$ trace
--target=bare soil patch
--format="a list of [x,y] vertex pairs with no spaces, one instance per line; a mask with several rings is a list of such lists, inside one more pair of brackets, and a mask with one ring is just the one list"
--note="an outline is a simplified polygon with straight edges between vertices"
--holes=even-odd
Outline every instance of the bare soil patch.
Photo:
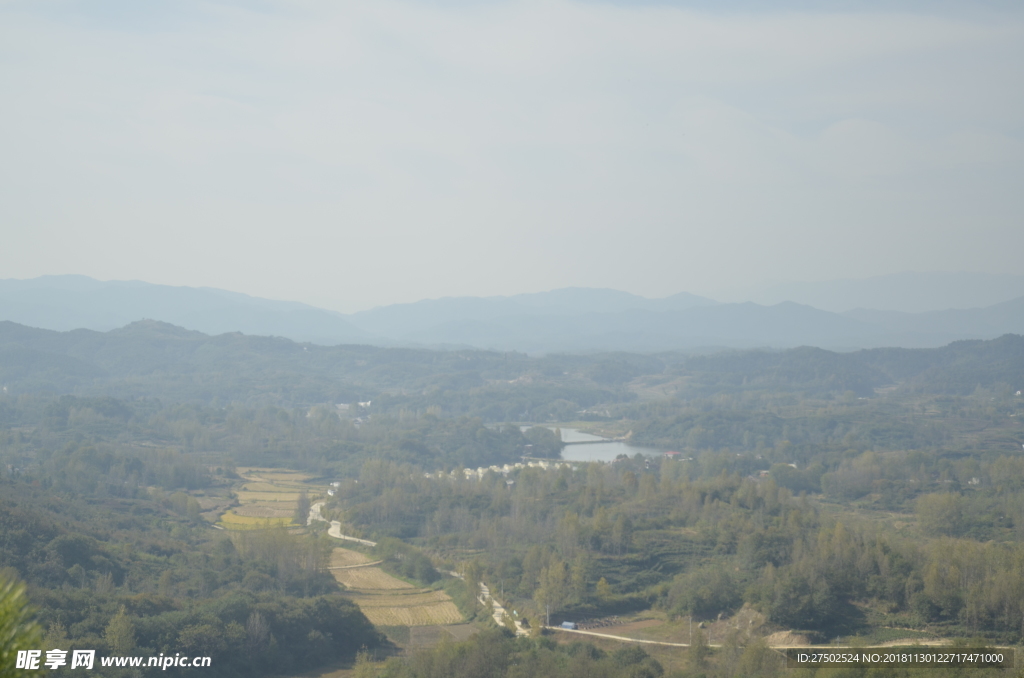
[[808,639],[805,635],[796,634],[791,631],[782,631],[771,634],[765,637],[766,643],[771,647],[804,646],[810,644]]

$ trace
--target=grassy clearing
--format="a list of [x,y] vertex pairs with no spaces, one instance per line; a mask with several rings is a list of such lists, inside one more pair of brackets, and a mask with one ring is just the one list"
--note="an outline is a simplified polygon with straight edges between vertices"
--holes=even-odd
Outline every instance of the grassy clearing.
[[936,638],[934,634],[928,632],[909,629],[881,628],[875,628],[868,634],[851,639],[858,641],[866,645],[879,645],[899,641],[920,641],[933,640]]
[[378,629],[386,635],[391,641],[397,645],[408,645],[410,641],[410,627],[401,625],[397,626],[378,625]]

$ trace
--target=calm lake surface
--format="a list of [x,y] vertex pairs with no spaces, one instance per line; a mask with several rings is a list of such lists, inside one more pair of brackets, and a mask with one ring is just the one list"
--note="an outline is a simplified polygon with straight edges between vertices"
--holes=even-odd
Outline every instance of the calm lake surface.
[[[622,453],[631,457],[638,453],[651,456],[657,456],[662,454],[663,450],[647,447],[631,446],[621,442],[609,441],[607,442],[598,442],[582,445],[566,445],[562,451],[562,459],[569,461],[598,461],[607,462],[612,461]],[[581,432],[571,428],[561,428],[563,442],[594,441],[608,440],[601,437]]]

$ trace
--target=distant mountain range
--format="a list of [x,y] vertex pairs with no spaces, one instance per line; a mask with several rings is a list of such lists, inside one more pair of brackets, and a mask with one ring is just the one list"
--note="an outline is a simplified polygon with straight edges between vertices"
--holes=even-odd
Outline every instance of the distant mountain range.
[[859,308],[900,311],[912,313],[988,307],[1024,296],[1024,276],[957,272],[905,272],[859,279],[844,279],[814,282],[791,282],[779,283],[734,293],[732,299],[770,305],[790,301],[833,312],[844,312]]
[[[373,412],[422,411],[435,406],[452,415],[468,414],[492,421],[545,420],[559,412],[570,416],[595,405],[628,402],[637,389],[649,392],[653,384],[684,399],[750,391],[872,397],[896,389],[950,395],[968,395],[980,388],[1007,395],[1024,386],[1024,335],[1006,335],[990,341],[960,341],[944,347],[923,349],[884,348],[839,353],[806,346],[784,350],[725,350],[696,355],[683,352],[559,354],[532,357],[520,353],[473,350],[444,351],[359,345],[321,346],[294,342],[285,338],[251,336],[235,333],[213,336],[146,319],[104,333],[85,329],[57,332],[0,320],[0,424],[14,412],[4,397],[44,393],[215,404],[244,403],[250,406],[301,406],[372,401]],[[84,405],[102,412],[110,403],[94,402]]]
[[[571,288],[516,296],[446,298],[387,306],[347,315],[294,302],[273,301],[211,288],[172,287],[135,281],[102,282],[83,276],[46,276],[29,280],[0,280],[0,318],[29,326],[64,331],[79,328],[107,331],[143,319],[157,320],[212,335],[237,332],[249,335],[276,336],[322,345],[367,344],[384,346],[467,347],[534,353],[612,351],[647,352],[712,348],[782,348],[807,345],[838,349],[884,347],[937,347],[959,339],[988,339],[1009,333],[1024,333],[1024,296],[981,308],[940,310],[917,313],[859,308],[839,313],[789,301],[774,304],[724,303],[685,293],[657,300],[608,289]],[[869,296],[876,282],[868,280],[866,289]]]
[[60,275],[24,280],[0,280],[0,320],[9,320],[33,327],[63,331],[82,328],[105,331],[121,327],[141,319],[152,319],[213,335],[234,332],[256,335],[284,336],[295,340],[321,344],[366,343],[371,337],[353,326],[342,314],[294,302],[273,301],[218,289],[165,286],[136,281],[100,281],[81,275]]

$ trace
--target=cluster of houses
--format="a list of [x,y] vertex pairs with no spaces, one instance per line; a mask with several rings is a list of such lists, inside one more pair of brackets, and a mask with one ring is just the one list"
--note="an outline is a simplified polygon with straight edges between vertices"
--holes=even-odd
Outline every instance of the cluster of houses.
[[677,451],[666,451],[663,455],[666,459],[671,460],[693,461],[693,457],[683,457],[681,452]]
[[[461,474],[467,479],[474,478],[481,481],[487,472],[491,472],[507,476],[513,471],[528,468],[538,468],[544,470],[553,470],[563,468],[572,468],[574,471],[577,467],[569,462],[559,461],[533,460],[522,463],[508,464],[501,466],[494,465],[487,467],[479,467],[475,469],[468,468],[462,469]],[[424,473],[425,478],[445,478],[454,479],[460,474],[454,470],[448,473],[441,471],[434,473]],[[685,461],[692,461],[693,457],[682,457],[680,452],[670,451],[663,455],[668,459],[677,459]],[[603,462],[590,462],[594,464]]]
[[[502,466],[493,465],[488,467],[480,467],[476,469],[464,468],[461,474],[467,479],[473,479],[482,480],[485,475],[490,472],[506,476],[513,471],[526,468],[537,468],[545,470],[552,470],[562,468],[574,468],[572,464],[565,462],[537,460],[523,463],[509,464]],[[424,477],[431,478],[446,478],[455,479],[460,474],[454,470],[449,473],[441,471],[434,473],[424,473]]]

